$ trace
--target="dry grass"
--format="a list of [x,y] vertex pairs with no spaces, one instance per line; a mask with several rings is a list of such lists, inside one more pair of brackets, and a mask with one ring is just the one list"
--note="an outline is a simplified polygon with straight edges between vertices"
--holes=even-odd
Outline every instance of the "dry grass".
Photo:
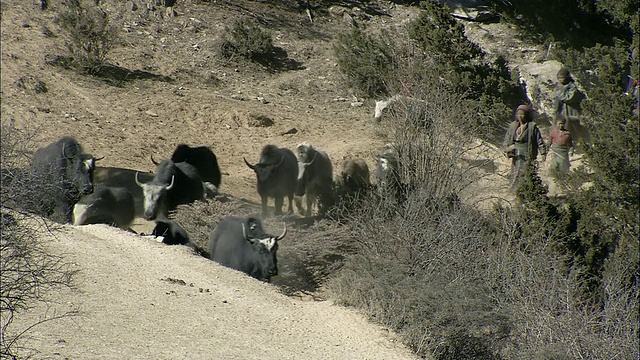
[[0,311],[0,357],[15,358],[25,352],[21,340],[31,328],[46,322],[77,314],[75,310],[59,314],[44,313],[34,324],[16,325],[16,318],[39,303],[50,303],[50,291],[73,286],[72,278],[74,273],[62,257],[51,255],[48,251],[45,243],[40,240],[42,233],[57,233],[60,229],[58,225],[49,222],[37,214],[42,213],[37,200],[42,196],[53,196],[57,193],[55,187],[28,171],[21,170],[31,156],[29,149],[33,147],[33,139],[36,134],[33,130],[16,128],[10,123],[2,123],[1,144],[2,184],[0,192],[1,213],[0,236]]
[[[632,278],[637,262],[637,245],[622,246],[608,262],[603,282],[607,300],[601,308],[585,304],[581,296],[583,276],[566,263],[567,256],[558,251],[557,244],[563,241],[563,233],[546,221],[542,211],[496,209],[482,213],[457,200],[461,190],[479,180],[471,170],[474,165],[457,161],[471,146],[464,139],[475,135],[468,119],[472,115],[452,105],[450,97],[439,97],[440,91],[428,92],[419,95],[420,103],[413,100],[398,105],[386,118],[394,135],[400,161],[399,176],[403,196],[372,195],[361,203],[358,211],[348,213],[345,223],[357,248],[355,254],[348,256],[344,266],[329,282],[329,293],[347,305],[362,308],[376,321],[397,331],[418,355],[435,359],[575,359],[630,359],[638,356],[638,288],[625,286],[624,279]],[[534,220],[526,215],[538,214]]]
[[[281,288],[284,293],[292,295],[297,294],[306,294],[314,296],[321,296],[317,292],[329,275],[337,272],[346,254],[351,253],[354,246],[345,228],[336,223],[318,218],[299,218],[295,216],[278,216],[262,220],[265,231],[275,234],[279,234],[285,222],[288,228],[288,234],[279,244],[278,257],[279,275],[272,278],[272,282]],[[221,198],[207,202],[197,202],[191,205],[180,206],[175,214],[175,219],[189,234],[192,241],[201,254],[207,257],[209,237],[219,221],[228,216],[252,216],[259,217],[260,210],[258,206],[233,198]]]

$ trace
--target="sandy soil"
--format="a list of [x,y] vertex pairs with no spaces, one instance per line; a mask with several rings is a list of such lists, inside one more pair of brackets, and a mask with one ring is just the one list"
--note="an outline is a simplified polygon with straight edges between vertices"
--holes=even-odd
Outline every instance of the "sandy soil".
[[[274,286],[260,282],[194,254],[186,247],[179,246],[169,247],[150,239],[123,232],[105,225],[92,225],[80,227],[68,227],[64,232],[49,240],[51,249],[56,253],[63,254],[79,273],[76,277],[77,289],[53,295],[53,307],[35,309],[34,314],[59,314],[65,311],[77,309],[80,315],[47,323],[35,328],[29,334],[28,346],[38,351],[32,359],[413,359],[412,354],[397,341],[393,335],[366,321],[362,315],[327,301],[302,301],[282,295]],[[30,317],[21,321],[34,320]]]

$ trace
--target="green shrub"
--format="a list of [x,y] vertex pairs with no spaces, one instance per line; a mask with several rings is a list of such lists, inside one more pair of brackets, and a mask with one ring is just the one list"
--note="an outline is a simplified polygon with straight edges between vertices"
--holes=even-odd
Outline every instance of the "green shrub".
[[360,28],[353,28],[350,33],[344,34],[339,34],[337,42],[333,47],[334,52],[340,70],[347,78],[351,87],[356,91],[368,96],[388,95],[387,81],[395,66],[395,61],[392,48],[383,36],[375,37],[365,34]]
[[600,1],[582,1],[560,2],[552,0],[521,0],[519,1],[489,1],[490,5],[508,22],[517,26],[522,30],[524,34],[542,43],[546,41],[557,41],[578,46],[592,46],[597,43],[608,44],[616,35],[625,34],[624,26],[620,26],[620,21],[627,21],[637,16],[637,3],[632,0]]
[[269,55],[274,50],[272,38],[270,34],[264,31],[260,27],[245,19],[239,19],[233,22],[232,27],[226,27],[222,43],[220,45],[220,53],[224,58],[229,59],[233,58],[237,56],[249,60],[257,60],[262,57]]
[[451,15],[451,10],[448,5],[433,1],[422,2],[423,10],[418,18],[408,26],[408,33],[411,39],[415,40],[423,49],[427,55],[434,58],[436,63],[446,63],[448,68],[452,68],[483,56],[483,52],[478,45],[468,40],[464,33],[464,25],[455,20]]
[[505,59],[500,57],[490,61],[480,47],[466,38],[463,25],[453,18],[448,5],[433,1],[422,2],[424,9],[416,20],[409,25],[408,30],[409,37],[415,42],[425,55],[425,65],[423,71],[434,72],[445,75],[443,80],[451,87],[451,91],[458,94],[465,94],[465,98],[477,101],[479,105],[478,125],[491,126],[493,131],[502,131],[504,115],[510,113],[515,106],[526,102],[526,94],[523,87],[512,76]]
[[[328,289],[342,303],[364,309],[375,320],[399,333],[405,343],[420,356],[437,359],[469,358],[506,359],[635,358],[638,346],[638,268],[637,213],[620,210],[622,203],[607,204],[602,193],[596,202],[579,203],[574,199],[550,199],[533,163],[517,191],[519,202],[517,206],[487,214],[478,212],[456,198],[476,178],[461,159],[480,130],[470,120],[477,111],[478,102],[452,97],[446,84],[435,81],[431,72],[413,72],[417,67],[398,68],[408,74],[418,74],[425,84],[439,84],[415,89],[415,98],[398,101],[382,125],[389,125],[399,158],[398,172],[403,193],[402,202],[384,193],[363,197],[357,205],[358,211],[349,213],[343,220],[357,249],[357,254],[347,256],[344,268],[329,281]],[[624,188],[621,180],[606,180],[608,186],[620,186],[614,194]],[[633,203],[636,194],[632,193],[623,198]]]
[[65,3],[65,10],[58,14],[56,21],[68,35],[67,46],[73,57],[73,62],[82,69],[92,72],[105,64],[106,58],[116,43],[117,37],[117,27],[112,21],[108,13],[96,6],[90,6],[86,7],[82,5],[81,0],[70,0]]
[[[639,58],[629,58],[631,39],[619,38],[611,41],[612,45],[596,45],[591,47],[559,49],[553,54],[572,70],[572,74],[586,87],[587,100],[583,102],[583,115],[581,121],[590,131],[590,143],[587,147],[583,161],[584,166],[574,169],[563,183],[567,189],[571,205],[576,214],[577,228],[566,250],[571,253],[575,271],[579,271],[583,281],[584,299],[595,305],[606,305],[607,297],[603,279],[607,277],[606,266],[608,259],[614,255],[621,244],[632,242],[639,237],[638,218],[640,206],[640,127],[637,115],[632,114],[633,99],[624,93],[627,80],[626,75],[638,68]],[[636,285],[636,276],[626,276],[624,282],[628,290]],[[636,258],[635,267],[640,269],[640,262]]]

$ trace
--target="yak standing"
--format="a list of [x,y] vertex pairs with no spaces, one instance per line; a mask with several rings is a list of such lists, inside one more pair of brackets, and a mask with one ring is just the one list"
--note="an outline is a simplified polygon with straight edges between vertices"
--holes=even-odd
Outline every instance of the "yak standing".
[[280,148],[274,145],[266,145],[262,150],[260,157],[260,161],[254,165],[250,164],[245,158],[244,160],[248,167],[252,169],[256,174],[257,178],[257,191],[261,198],[262,206],[262,215],[266,217],[267,211],[267,202],[270,197],[275,198],[275,215],[282,215],[282,206],[286,195],[289,203],[288,214],[294,213],[292,204],[296,185],[298,171],[296,158],[291,150],[284,148]]
[[340,184],[348,193],[353,194],[370,189],[371,185],[370,180],[370,170],[365,160],[361,158],[356,158],[354,159],[350,159],[344,160],[340,173],[336,178],[336,183]]
[[296,191],[296,196],[306,196],[306,209],[303,208],[301,199],[297,198],[296,203],[298,210],[307,217],[311,216],[313,206],[318,199],[325,200],[331,196],[333,189],[333,176],[332,163],[326,152],[316,149],[308,142],[300,143],[296,148],[298,165],[298,177]]

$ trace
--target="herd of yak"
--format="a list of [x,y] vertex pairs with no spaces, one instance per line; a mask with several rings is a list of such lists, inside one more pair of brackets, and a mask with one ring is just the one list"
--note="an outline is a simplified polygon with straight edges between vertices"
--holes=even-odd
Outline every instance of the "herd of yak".
[[[179,205],[216,196],[221,183],[221,173],[216,156],[209,147],[192,147],[182,144],[177,146],[171,158],[158,162],[151,158],[156,166],[155,173],[141,173],[130,170],[113,168],[96,168],[95,163],[100,159],[84,152],[80,144],[72,137],[66,136],[53,143],[36,151],[31,162],[30,173],[54,188],[50,196],[43,196],[36,200],[41,215],[52,217],[55,212],[63,222],[78,225],[102,223],[128,229],[137,214],[156,223],[152,235],[162,236],[165,244],[188,244],[188,232],[168,217]],[[268,216],[268,198],[274,198],[276,215],[281,215],[285,196],[288,201],[288,213],[292,215],[294,198],[299,212],[306,217],[311,216],[318,199],[331,193],[337,181],[346,189],[354,191],[370,186],[370,170],[363,159],[350,159],[343,162],[340,174],[334,180],[332,162],[327,154],[304,141],[293,150],[272,145],[263,146],[258,163],[252,164],[245,159],[245,164],[255,172],[257,179],[257,192],[261,198],[262,216]],[[259,219],[252,217],[230,217],[224,219],[216,226],[209,239],[209,254],[210,259],[264,281],[277,274],[276,245],[287,233],[286,224],[281,235],[273,236],[265,232]],[[385,184],[397,164],[397,154],[391,146],[377,157],[376,175],[379,184]],[[122,177],[134,181],[137,186],[122,186]]]

